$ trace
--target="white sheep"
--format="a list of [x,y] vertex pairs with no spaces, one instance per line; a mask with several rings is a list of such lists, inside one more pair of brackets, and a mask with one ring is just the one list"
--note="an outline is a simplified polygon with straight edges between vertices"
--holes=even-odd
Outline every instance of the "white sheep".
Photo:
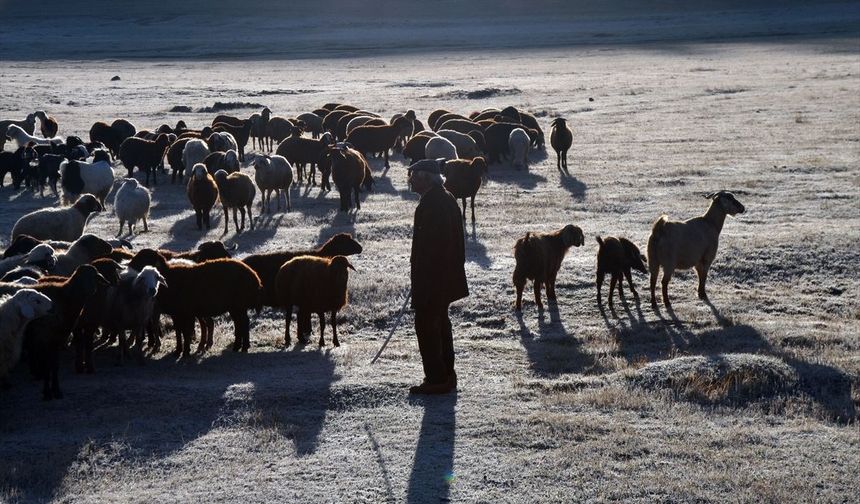
[[186,144],[182,153],[182,162],[186,169],[190,171],[197,163],[203,163],[206,157],[211,153],[208,145],[204,140],[198,139],[191,139]]
[[120,227],[117,236],[121,235],[125,223],[128,223],[129,235],[133,235],[135,226],[139,220],[143,219],[144,232],[148,231],[148,226],[147,219],[149,214],[151,203],[151,195],[148,189],[140,185],[136,179],[132,178],[121,179],[122,183],[114,198],[114,209],[120,223]]
[[7,127],[6,136],[15,141],[20,147],[25,146],[31,142],[36,145],[49,145],[53,142],[62,142],[62,139],[58,138],[47,139],[36,137],[27,133],[23,128],[15,124],[12,124]]
[[512,157],[511,160],[512,167],[519,169],[520,168],[528,169],[528,157],[531,141],[526,131],[521,128],[516,128],[511,131],[508,139],[509,151]]
[[94,195],[104,207],[104,202],[114,183],[115,173],[111,165],[110,161],[103,159],[89,163],[82,161],[63,161],[60,165],[60,172],[61,176],[65,177],[71,163],[76,163],[80,178],[83,183],[83,188],[80,194],[76,194],[64,191],[63,199],[66,204],[69,204],[77,198],[81,193],[89,193]]
[[452,130],[439,130],[437,134],[447,139],[455,145],[458,156],[462,159],[473,159],[484,155],[476,142],[471,136]]
[[107,316],[103,323],[106,332],[114,334],[118,333],[121,345],[120,354],[120,362],[127,347],[125,333],[126,329],[131,332],[131,337],[138,355],[142,356],[142,349],[144,330],[152,318],[155,310],[155,300],[160,286],[168,287],[166,281],[156,268],[152,266],[145,266],[139,272],[133,269],[127,269],[120,274],[120,280],[111,299],[109,308],[105,312]]
[[32,320],[46,315],[52,307],[52,302],[47,296],[31,289],[21,289],[13,295],[0,297],[0,381],[4,381],[21,356],[24,331],[28,323]]
[[270,206],[271,193],[274,191],[276,195],[277,211],[281,209],[280,200],[281,191],[283,191],[286,201],[287,210],[291,211],[291,203],[289,189],[293,180],[293,172],[292,167],[289,162],[285,157],[277,155],[270,156],[258,156],[254,161],[255,177],[255,181],[262,193],[261,202],[261,212],[266,212],[271,211]]
[[93,194],[83,194],[72,207],[60,208],[47,208],[34,211],[19,218],[13,228],[11,235],[12,240],[23,234],[29,235],[39,240],[51,240],[74,241],[80,237],[91,214],[104,209]]
[[430,138],[425,147],[425,159],[436,159],[443,158],[446,160],[458,159],[458,153],[454,144],[449,140],[440,136]]
[[0,260],[0,277],[20,266],[39,265],[50,271],[55,267],[57,260],[55,251],[51,245],[44,243],[36,246],[26,254],[19,255]]
[[668,285],[673,273],[677,269],[695,268],[698,276],[698,295],[700,299],[707,300],[705,285],[708,271],[716,255],[720,233],[727,215],[736,215],[745,211],[744,206],[736,200],[732,192],[720,191],[705,196],[713,201],[704,215],[681,222],[668,220],[668,216],[662,215],[654,224],[649,238],[647,251],[652,305],[656,308],[655,290],[659,269],[663,267],[662,288],[663,302],[667,309],[672,309],[668,294]]

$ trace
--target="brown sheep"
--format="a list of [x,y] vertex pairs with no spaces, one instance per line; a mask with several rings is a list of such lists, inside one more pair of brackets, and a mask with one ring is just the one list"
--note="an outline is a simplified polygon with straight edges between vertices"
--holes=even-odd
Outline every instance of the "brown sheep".
[[[214,176],[225,217],[225,226],[224,235],[229,231],[229,219],[228,210],[232,208],[234,227],[237,233],[244,229],[246,208],[251,230],[255,229],[252,213],[252,207],[256,192],[256,187],[249,176],[241,172],[229,173],[223,170],[218,170]],[[241,228],[237,218],[237,210],[241,211]]]
[[372,178],[369,174],[370,170],[366,159],[359,151],[345,146],[329,148],[327,155],[331,161],[331,171],[332,179],[340,194],[340,211],[348,211],[352,206],[352,197],[354,193],[356,210],[360,210],[360,200],[359,193],[362,186],[369,190],[372,184]]
[[411,134],[412,128],[412,124],[410,120],[405,117],[400,117],[393,124],[385,126],[374,126],[370,125],[360,126],[352,130],[346,138],[346,142],[350,144],[358,151],[366,156],[370,153],[382,152],[384,157],[384,164],[386,168],[390,168],[389,161],[388,151],[393,148],[399,135],[406,133]]
[[[300,182],[304,179],[312,185],[316,185],[316,168],[325,153],[328,146],[329,135],[324,135],[318,140],[302,138],[300,128],[293,128],[291,135],[278,145],[276,154],[283,157],[296,168],[297,175],[296,179]],[[305,164],[310,164],[307,175],[305,176]]]
[[120,146],[119,157],[122,163],[128,169],[128,177],[132,177],[133,169],[137,167],[146,173],[146,180],[145,184],[148,186],[150,182],[150,174],[152,174],[154,184],[157,183],[156,169],[161,163],[166,151],[170,145],[170,141],[168,135],[160,134],[155,141],[151,141],[132,136],[123,141]]
[[187,185],[186,191],[189,199],[195,211],[198,230],[202,230],[204,223],[207,230],[211,228],[210,217],[210,212],[215,203],[218,199],[218,187],[214,179],[208,172],[204,163],[198,163],[193,166],[192,174]]
[[472,222],[475,223],[475,197],[481,185],[482,179],[487,173],[487,165],[483,157],[477,157],[471,160],[463,159],[458,159],[447,161],[444,166],[443,173],[446,179],[443,186],[456,198],[462,199],[463,213],[463,219],[466,220],[466,198],[471,198],[471,210]]
[[611,273],[609,300],[609,306],[613,307],[613,292],[617,281],[619,297],[623,299],[623,274],[627,279],[629,287],[634,296],[639,298],[632,280],[631,269],[635,269],[643,273],[647,271],[645,264],[647,260],[635,244],[625,238],[607,237],[602,239],[598,235],[596,239],[599,244],[597,259],[597,270],[596,279],[598,304],[602,309],[601,289],[606,273]]
[[535,302],[539,309],[543,309],[541,298],[541,284],[546,284],[547,290],[547,298],[552,301],[556,300],[555,284],[557,275],[566,252],[572,246],[582,246],[584,242],[584,236],[582,231],[579,227],[572,225],[567,225],[558,231],[546,233],[537,233],[527,232],[525,236],[517,241],[514,248],[514,253],[516,264],[513,274],[513,280],[517,293],[515,308],[518,312],[522,310],[522,294],[527,279],[534,280],[534,288]]
[[[297,306],[301,312],[318,314],[320,321],[320,334],[319,345],[324,347],[325,313],[330,313],[334,346],[338,346],[336,313],[348,303],[348,269],[356,270],[345,256],[336,256],[330,259],[310,256],[301,256],[292,259],[283,265],[279,270],[276,277],[276,294],[279,305],[284,307],[286,313],[285,344],[290,345],[289,328],[293,306]],[[297,336],[300,342],[307,343],[299,330]]]
[[557,156],[557,168],[566,172],[568,171],[567,160],[567,153],[572,144],[572,131],[567,127],[565,118],[559,117],[552,121],[551,138],[551,145]]

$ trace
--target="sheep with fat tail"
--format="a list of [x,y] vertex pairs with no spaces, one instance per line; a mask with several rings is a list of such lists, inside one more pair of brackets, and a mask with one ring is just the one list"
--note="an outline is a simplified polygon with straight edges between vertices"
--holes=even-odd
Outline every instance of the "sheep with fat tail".
[[[298,306],[300,312],[317,313],[320,320],[320,334],[319,345],[324,347],[325,314],[330,312],[334,346],[339,346],[336,316],[338,311],[347,304],[348,296],[347,284],[349,275],[348,269],[356,270],[345,256],[336,256],[330,259],[310,256],[301,256],[290,260],[279,269],[276,279],[276,293],[279,305],[284,307],[286,312],[285,344],[290,345],[289,325],[293,306]],[[306,342],[303,335],[298,330],[297,338],[302,342]]]
[[518,312],[522,310],[522,295],[526,281],[530,279],[534,281],[534,288],[535,302],[539,309],[543,309],[541,298],[541,285],[546,283],[547,291],[547,298],[552,301],[556,299],[555,284],[557,275],[567,250],[572,246],[582,246],[584,242],[584,236],[582,231],[579,227],[569,224],[557,231],[548,233],[537,233],[527,232],[525,236],[517,241],[514,248],[516,264],[513,274],[513,281],[517,294],[515,308]]
[[705,196],[712,202],[704,215],[681,222],[669,220],[667,215],[661,215],[653,225],[647,248],[652,306],[656,309],[656,300],[655,289],[660,268],[663,268],[662,287],[662,297],[665,308],[672,309],[668,294],[668,285],[675,270],[694,268],[698,276],[698,298],[708,301],[705,287],[708,271],[716,255],[720,235],[726,216],[745,213],[745,208],[734,196],[731,192],[721,191]]

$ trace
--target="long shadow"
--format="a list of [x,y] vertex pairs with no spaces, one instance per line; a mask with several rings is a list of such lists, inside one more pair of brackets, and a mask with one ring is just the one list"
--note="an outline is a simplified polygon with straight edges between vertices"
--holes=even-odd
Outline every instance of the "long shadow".
[[455,408],[457,400],[457,393],[410,399],[410,403],[423,405],[424,413],[407,490],[406,503],[449,502],[450,486],[454,479],[453,467],[456,426],[456,415]]
[[481,268],[486,269],[490,268],[492,265],[492,260],[487,253],[487,250],[484,244],[479,241],[476,236],[475,225],[473,222],[471,235],[467,234],[465,241],[466,257],[466,261],[477,263]]
[[587,186],[575,177],[571,175],[563,173],[559,173],[561,186],[569,192],[574,200],[581,200],[585,199]]
[[511,169],[509,162],[503,161],[503,162],[490,165],[488,170],[489,174],[489,178],[498,183],[514,185],[521,187],[523,189],[534,189],[540,183],[546,182],[546,178],[533,172],[533,166],[528,171]]
[[[123,447],[129,453],[112,454],[159,461],[181,450],[212,431],[226,429],[273,429],[294,443],[298,457],[316,452],[327,412],[332,406],[333,384],[340,379],[334,372],[335,362],[327,351],[271,352],[237,354],[229,350],[218,354],[216,350],[205,358],[176,360],[172,358],[148,359],[145,366],[134,364],[116,368],[114,352],[97,352],[97,375],[77,375],[61,370],[65,399],[44,404],[40,399],[40,383],[28,380],[26,370],[18,368],[11,389],[0,394],[0,429],[5,441],[0,447],[0,480],[5,488],[25,501],[45,501],[54,499],[61,490],[64,477],[79,464],[87,465],[101,452]],[[70,352],[64,352],[61,363],[72,362]]]
[[520,342],[525,349],[530,363],[530,369],[539,376],[546,377],[556,377],[563,374],[576,373],[582,373],[594,366],[594,358],[590,355],[582,352],[580,343],[565,327],[557,306],[555,302],[546,302],[544,310],[538,310],[538,321],[537,334],[533,333],[526,324],[523,316],[531,316],[532,310],[537,310],[530,304],[524,305],[524,313],[515,313],[520,330]]
[[632,318],[620,321],[616,332],[621,354],[631,363],[650,362],[672,358],[678,355],[716,356],[728,353],[742,353],[771,355],[780,358],[798,373],[800,391],[810,397],[832,420],[845,422],[857,418],[857,411],[851,395],[852,387],[850,377],[838,369],[822,364],[808,363],[778,348],[773,347],[756,328],[745,324],[735,325],[720,312],[718,308],[707,302],[721,328],[696,332],[672,310],[667,310],[668,320],[658,308],[658,320],[647,321],[643,318]]

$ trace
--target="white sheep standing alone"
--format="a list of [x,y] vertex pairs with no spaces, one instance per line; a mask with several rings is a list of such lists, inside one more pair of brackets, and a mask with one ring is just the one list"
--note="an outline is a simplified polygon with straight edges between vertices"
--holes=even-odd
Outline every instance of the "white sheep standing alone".
[[436,159],[443,158],[446,160],[458,159],[458,154],[455,145],[449,140],[440,136],[430,138],[425,147],[425,159]]
[[0,382],[4,381],[21,356],[24,331],[28,323],[32,320],[46,315],[52,307],[52,302],[47,296],[31,289],[21,289],[13,295],[0,297]]
[[275,155],[270,156],[265,155],[256,157],[253,165],[255,172],[255,181],[262,193],[261,202],[261,213],[270,212],[270,201],[272,192],[276,193],[277,210],[281,210],[280,200],[281,191],[285,195],[287,210],[291,211],[291,204],[289,190],[293,180],[293,174],[292,167],[288,160],[283,156]]
[[518,169],[521,168],[528,169],[528,157],[531,141],[526,131],[521,128],[516,128],[511,131],[508,141],[510,154],[512,155],[511,163],[513,167]]
[[211,153],[208,145],[204,140],[198,139],[192,139],[187,142],[182,153],[182,160],[183,164],[189,172],[197,163],[203,163],[206,157]]
[[132,178],[121,179],[122,183],[114,198],[114,209],[120,223],[120,227],[117,236],[121,235],[125,223],[128,223],[129,235],[133,235],[135,226],[139,220],[143,219],[144,232],[148,231],[147,217],[148,217],[151,204],[151,195],[148,189],[140,185],[136,179]]

